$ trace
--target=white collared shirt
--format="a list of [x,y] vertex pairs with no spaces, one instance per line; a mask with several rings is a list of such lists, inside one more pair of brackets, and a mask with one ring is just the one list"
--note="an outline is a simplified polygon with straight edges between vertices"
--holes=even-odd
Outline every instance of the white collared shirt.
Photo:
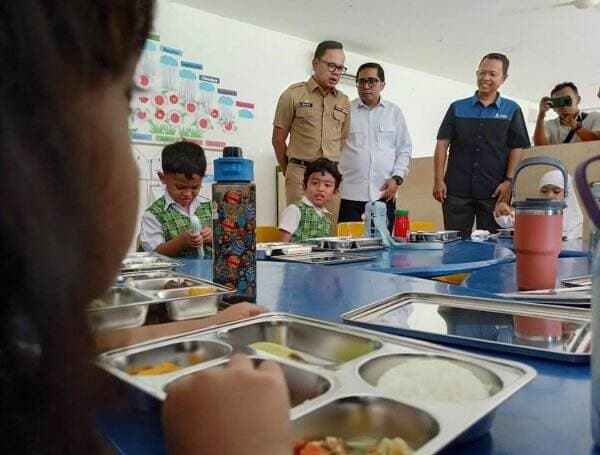
[[[140,244],[144,251],[154,251],[158,246],[166,241],[162,225],[161,224],[154,214],[146,210],[143,214],[141,219]],[[190,214],[194,214],[199,206],[203,202],[204,197],[198,194],[192,201],[189,206],[189,212],[176,202],[165,189],[164,193],[165,203],[165,210],[169,208],[169,206],[174,205],[175,209],[189,218]]]
[[[567,137],[571,130],[570,126],[566,125],[561,122],[559,117],[554,118],[545,122],[545,130],[546,138],[550,144],[561,144]],[[587,113],[585,118],[581,121],[581,112],[578,113],[577,120],[582,122],[582,127],[588,130],[596,132],[600,130],[600,112],[594,111]],[[581,138],[575,133],[568,143],[581,142]]]
[[[280,218],[279,229],[283,230],[293,235],[299,226],[301,218],[301,213],[299,207],[295,204],[291,204],[283,211]],[[320,208],[315,206],[305,195],[302,200],[302,202],[311,207],[313,207],[318,215],[323,216],[330,212],[324,207]]]
[[379,199],[382,193],[380,189],[386,180],[395,175],[404,178],[408,175],[408,167],[412,150],[412,144],[403,114],[400,108],[391,102],[381,99],[375,107],[370,109],[358,98],[351,102],[351,120],[350,131],[341,154],[340,165],[340,170],[343,176],[341,187],[341,198],[356,201],[374,201]]

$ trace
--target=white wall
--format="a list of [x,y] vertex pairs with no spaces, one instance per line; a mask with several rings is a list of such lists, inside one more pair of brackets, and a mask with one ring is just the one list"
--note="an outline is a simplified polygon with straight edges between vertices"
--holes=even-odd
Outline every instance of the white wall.
[[[203,63],[207,74],[214,74],[221,77],[221,87],[238,89],[240,98],[256,103],[255,118],[251,127],[242,128],[238,134],[240,144],[255,161],[255,174],[258,196],[258,224],[274,224],[276,203],[274,169],[276,162],[271,144],[271,125],[277,100],[281,92],[292,83],[305,80],[310,76],[310,64],[315,43],[208,13],[182,5],[161,0],[154,31],[161,36],[161,41],[183,50],[187,58]],[[399,105],[405,114],[414,145],[413,157],[432,155],[437,130],[451,100],[472,95],[475,86],[465,84],[385,62],[381,62],[386,72],[386,87],[383,96]],[[367,56],[358,55],[347,51],[346,65],[353,74],[361,63],[372,60]],[[352,99],[357,96],[354,85],[341,84],[340,88]],[[535,103],[516,99],[521,105],[526,116]],[[134,146],[145,153],[158,153],[160,147]],[[473,66],[474,72],[478,61],[464,63]],[[142,197],[142,209],[149,203]],[[510,90],[510,78],[505,88]]]

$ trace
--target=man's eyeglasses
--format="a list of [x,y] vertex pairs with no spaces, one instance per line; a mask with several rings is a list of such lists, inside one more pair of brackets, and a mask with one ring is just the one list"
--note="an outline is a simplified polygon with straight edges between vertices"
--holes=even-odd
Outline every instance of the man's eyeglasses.
[[328,62],[324,60],[320,59],[320,61],[327,65],[328,70],[332,73],[345,74],[347,71],[347,67],[343,66],[339,66],[332,62]]
[[374,87],[380,80],[376,78],[372,78],[364,79],[361,78],[356,81],[356,85],[359,87],[363,87],[367,86],[370,87]]

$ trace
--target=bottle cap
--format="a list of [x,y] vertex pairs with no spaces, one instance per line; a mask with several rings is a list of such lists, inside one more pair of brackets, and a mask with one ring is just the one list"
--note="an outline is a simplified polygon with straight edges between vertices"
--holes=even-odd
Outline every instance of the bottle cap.
[[395,216],[408,216],[409,214],[409,210],[407,209],[396,209],[395,212]]
[[227,146],[223,148],[223,157],[237,157],[241,158],[243,155],[242,148],[237,146]]

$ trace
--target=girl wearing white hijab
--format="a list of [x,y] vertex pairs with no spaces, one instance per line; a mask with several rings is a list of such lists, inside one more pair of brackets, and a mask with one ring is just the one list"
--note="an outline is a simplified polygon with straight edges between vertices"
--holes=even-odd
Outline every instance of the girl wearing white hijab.
[[[573,186],[572,177],[568,174],[568,194],[566,202],[567,206],[563,213],[563,236],[567,239],[576,239],[582,237],[583,217]],[[564,200],[564,181],[563,174],[558,170],[552,170],[543,175],[538,184],[539,192],[540,196],[551,199],[558,200]],[[496,207],[494,215],[497,224],[503,228],[512,228],[514,225],[514,213],[506,203],[501,203]]]

